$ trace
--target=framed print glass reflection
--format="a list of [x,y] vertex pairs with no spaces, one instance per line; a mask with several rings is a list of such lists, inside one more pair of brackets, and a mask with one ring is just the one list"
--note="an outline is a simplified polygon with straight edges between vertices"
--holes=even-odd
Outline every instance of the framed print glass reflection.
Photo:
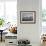
[[20,11],[20,23],[23,24],[35,24],[36,22],[36,11]]

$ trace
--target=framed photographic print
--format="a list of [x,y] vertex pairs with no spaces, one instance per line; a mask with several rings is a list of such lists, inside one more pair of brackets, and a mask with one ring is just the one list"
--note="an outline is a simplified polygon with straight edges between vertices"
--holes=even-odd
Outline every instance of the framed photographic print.
[[20,23],[23,24],[35,24],[36,22],[36,11],[20,11]]

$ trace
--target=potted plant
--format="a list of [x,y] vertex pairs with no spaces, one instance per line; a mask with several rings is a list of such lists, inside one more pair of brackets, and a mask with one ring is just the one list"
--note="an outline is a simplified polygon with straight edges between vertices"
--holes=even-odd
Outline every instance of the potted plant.
[[5,21],[4,20],[3,18],[0,18],[0,27],[2,27],[3,26]]

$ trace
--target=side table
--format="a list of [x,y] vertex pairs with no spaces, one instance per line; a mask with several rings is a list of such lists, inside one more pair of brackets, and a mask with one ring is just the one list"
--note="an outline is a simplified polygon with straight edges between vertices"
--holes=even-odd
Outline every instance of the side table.
[[3,30],[0,30],[1,34],[1,43],[2,41],[2,34]]

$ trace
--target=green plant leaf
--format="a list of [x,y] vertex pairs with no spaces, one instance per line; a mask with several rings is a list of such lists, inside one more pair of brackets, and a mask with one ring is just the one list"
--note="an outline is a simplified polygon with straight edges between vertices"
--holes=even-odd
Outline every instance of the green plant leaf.
[[4,23],[5,22],[4,19],[0,18],[0,25],[1,27]]

